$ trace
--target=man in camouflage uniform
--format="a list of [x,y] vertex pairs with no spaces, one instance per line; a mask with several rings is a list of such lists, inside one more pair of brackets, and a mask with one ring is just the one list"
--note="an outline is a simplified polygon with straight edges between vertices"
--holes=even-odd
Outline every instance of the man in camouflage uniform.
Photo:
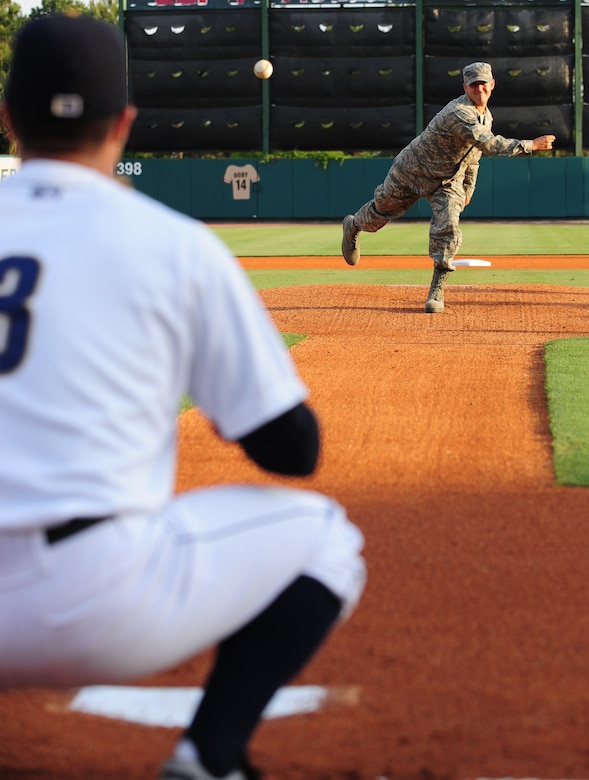
[[348,265],[356,265],[360,259],[359,236],[360,231],[376,232],[392,220],[401,217],[422,197],[427,198],[432,209],[429,237],[429,254],[434,264],[434,274],[425,307],[427,313],[442,312],[444,308],[443,287],[449,273],[455,270],[453,260],[463,240],[458,221],[464,208],[471,200],[475,187],[481,155],[510,157],[552,148],[555,136],[545,135],[532,140],[508,139],[492,133],[492,116],[487,104],[495,85],[490,63],[474,62],[462,69],[465,94],[447,104],[431,121],[422,133],[398,154],[383,183],[376,187],[373,199],[343,221],[342,253]]

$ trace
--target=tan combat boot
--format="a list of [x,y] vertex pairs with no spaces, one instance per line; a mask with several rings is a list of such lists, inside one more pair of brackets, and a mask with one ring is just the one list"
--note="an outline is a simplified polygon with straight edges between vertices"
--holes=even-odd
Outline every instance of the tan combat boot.
[[343,221],[342,255],[347,263],[352,266],[357,265],[360,259],[360,253],[359,230],[355,227],[353,215],[347,215]]
[[432,280],[425,306],[425,313],[440,313],[444,311],[444,300],[443,289],[450,270],[441,269],[435,265]]

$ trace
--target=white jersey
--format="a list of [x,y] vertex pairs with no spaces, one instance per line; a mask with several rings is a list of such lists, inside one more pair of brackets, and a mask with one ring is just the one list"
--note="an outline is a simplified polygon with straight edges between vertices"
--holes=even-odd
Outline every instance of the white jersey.
[[172,496],[175,476],[175,434],[179,400],[186,391],[227,440],[238,439],[301,402],[308,394],[278,333],[240,266],[208,228],[89,168],[70,163],[36,160],[22,164],[21,171],[0,185],[0,497],[0,529],[39,528],[76,517],[155,512]]

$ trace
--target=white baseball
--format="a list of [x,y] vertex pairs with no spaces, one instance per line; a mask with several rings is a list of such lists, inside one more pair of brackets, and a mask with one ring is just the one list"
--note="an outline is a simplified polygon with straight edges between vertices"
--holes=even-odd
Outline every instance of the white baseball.
[[254,73],[257,78],[262,79],[269,79],[273,72],[273,67],[272,63],[268,60],[264,59],[260,59],[255,63],[254,68]]

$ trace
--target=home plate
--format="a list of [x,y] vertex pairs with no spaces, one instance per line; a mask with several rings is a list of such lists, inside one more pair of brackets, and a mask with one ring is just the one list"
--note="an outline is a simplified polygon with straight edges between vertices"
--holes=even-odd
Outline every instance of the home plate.
[[480,259],[470,258],[466,258],[468,259],[454,260],[453,263],[456,267],[489,267],[492,265],[490,261]]
[[[185,727],[190,723],[203,694],[202,688],[169,688],[121,686],[89,686],[79,690],[70,703],[69,710],[138,723],[144,725],[172,728]],[[332,701],[347,704],[357,704],[357,691],[353,689],[330,689],[319,686],[288,686],[278,690],[264,711],[263,717],[268,719],[313,712]]]

